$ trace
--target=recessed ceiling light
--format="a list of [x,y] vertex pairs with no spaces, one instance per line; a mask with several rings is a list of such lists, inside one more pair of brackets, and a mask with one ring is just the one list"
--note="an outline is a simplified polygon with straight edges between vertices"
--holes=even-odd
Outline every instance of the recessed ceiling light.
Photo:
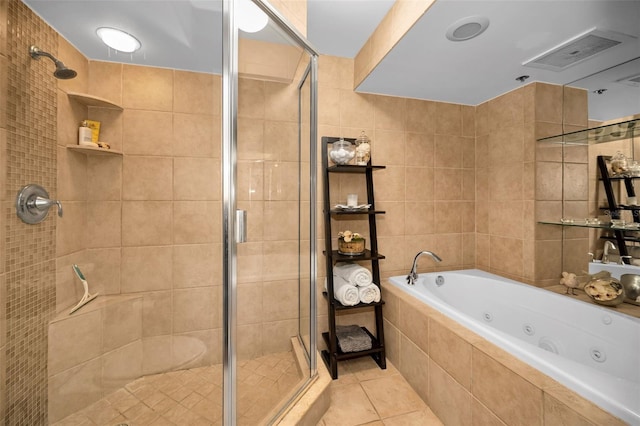
[[452,41],[465,41],[476,37],[484,32],[489,27],[489,19],[482,16],[471,16],[460,19],[449,26],[446,32],[446,37]]
[[109,27],[101,27],[96,30],[97,34],[106,45],[118,51],[122,52],[131,53],[137,51],[142,46],[139,40],[130,34],[118,29]]
[[238,7],[237,9],[238,25],[239,29],[245,32],[252,33],[258,32],[265,28],[269,19],[267,15],[255,4],[250,0],[241,0],[237,2]]

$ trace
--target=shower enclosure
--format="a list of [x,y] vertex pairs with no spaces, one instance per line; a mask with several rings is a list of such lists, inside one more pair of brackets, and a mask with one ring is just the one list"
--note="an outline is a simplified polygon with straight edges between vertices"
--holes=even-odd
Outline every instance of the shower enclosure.
[[[316,376],[315,278],[316,274],[316,154],[317,54],[272,6],[259,0],[253,2],[267,19],[265,29],[254,34],[242,30],[242,2],[67,2],[26,0],[1,2],[0,49],[0,89],[0,162],[0,181],[5,209],[0,224],[2,268],[0,272],[0,421],[9,424],[151,424],[164,420],[177,424],[275,424]],[[141,40],[146,52],[127,55],[108,49],[108,57],[90,57],[82,43],[94,34],[78,37],[81,26],[57,18],[78,13],[110,19],[132,28],[153,14],[155,25],[169,29],[163,41]],[[20,188],[31,183],[40,185],[65,208],[62,218],[51,213],[39,224],[29,225],[16,218],[13,199]],[[78,123],[87,119],[101,122],[100,140],[110,144],[110,151],[97,153],[77,148]],[[34,60],[28,50],[35,44],[78,72],[74,79],[58,80],[52,74],[52,62]],[[77,264],[96,299],[69,314],[82,296],[82,284],[71,267]],[[173,53],[170,62],[162,62],[153,45]],[[209,40],[198,39],[205,27]]]

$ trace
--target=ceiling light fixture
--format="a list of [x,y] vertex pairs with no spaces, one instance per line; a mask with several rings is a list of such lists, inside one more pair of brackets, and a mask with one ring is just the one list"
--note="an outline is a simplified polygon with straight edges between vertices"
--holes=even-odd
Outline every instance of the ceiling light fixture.
[[137,38],[130,34],[118,29],[109,27],[101,27],[96,30],[96,32],[99,38],[108,46],[120,52],[132,53],[140,49],[141,45],[140,41]]
[[449,26],[446,32],[447,39],[454,41],[465,41],[478,36],[484,32],[488,27],[490,22],[488,18],[481,16],[471,16],[460,19]]
[[250,0],[240,0],[237,2],[238,8],[238,25],[239,29],[245,32],[252,33],[258,32],[265,28],[269,19],[267,15],[255,4]]

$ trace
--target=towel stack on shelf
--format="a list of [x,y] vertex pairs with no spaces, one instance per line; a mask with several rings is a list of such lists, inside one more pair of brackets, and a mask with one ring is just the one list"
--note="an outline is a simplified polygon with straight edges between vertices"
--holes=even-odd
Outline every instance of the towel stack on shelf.
[[334,297],[336,299],[346,306],[353,306],[359,303],[371,303],[380,301],[380,289],[372,280],[372,275],[369,270],[355,263],[337,263],[333,269]]

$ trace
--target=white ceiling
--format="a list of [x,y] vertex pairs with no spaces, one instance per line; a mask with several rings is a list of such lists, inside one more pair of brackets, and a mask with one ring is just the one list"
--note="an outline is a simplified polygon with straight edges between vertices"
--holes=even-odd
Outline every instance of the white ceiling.
[[[524,74],[531,75],[529,80],[565,84],[582,79],[609,67],[640,57],[640,0],[540,0],[534,1],[438,0],[359,87],[357,91],[475,105],[520,86],[515,78]],[[103,60],[216,73],[221,73],[221,0],[128,0],[22,0],[90,59]],[[394,0],[308,0],[308,40],[323,54],[354,57],[392,5]],[[521,66],[523,62],[594,27],[635,37],[630,43],[615,47],[561,72]],[[640,112],[640,89],[615,83],[610,72],[588,78],[586,88],[608,88],[607,92],[597,97],[598,104],[605,106],[591,108],[591,118],[609,119]],[[102,44],[94,33],[98,26],[115,26],[136,35],[142,41],[143,49],[131,55],[114,52]],[[488,29],[478,37],[464,42],[450,42],[444,35],[448,26],[459,19],[472,15],[486,16],[491,21]],[[284,38],[270,25],[264,32],[252,36],[274,41]],[[640,61],[626,64],[625,72],[640,73]]]

